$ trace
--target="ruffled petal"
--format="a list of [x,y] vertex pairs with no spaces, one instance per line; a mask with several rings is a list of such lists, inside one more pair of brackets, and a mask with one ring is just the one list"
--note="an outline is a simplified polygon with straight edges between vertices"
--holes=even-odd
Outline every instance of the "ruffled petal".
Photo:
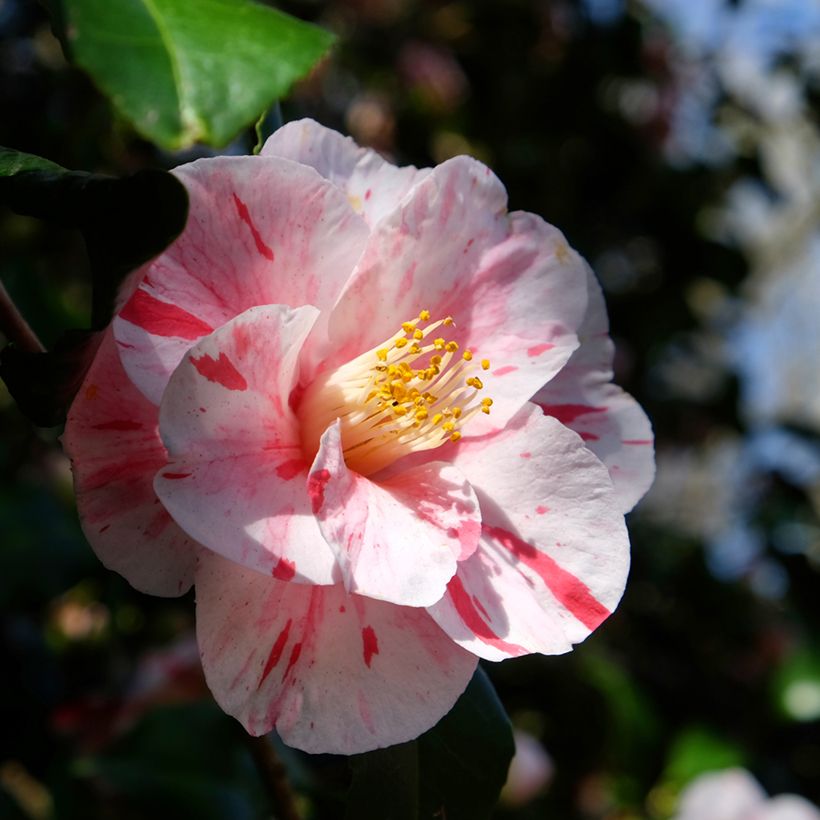
[[491,370],[479,373],[495,403],[491,416],[475,418],[463,434],[478,435],[502,427],[528,399],[566,363],[577,344],[576,332],[586,308],[586,279],[580,258],[570,250],[560,232],[532,214],[506,212],[506,192],[497,178],[483,164],[464,156],[442,163],[410,192],[399,208],[375,227],[361,261],[330,317],[330,334],[341,361],[377,346],[400,330],[401,323],[415,318],[422,309],[430,309],[433,320],[452,315],[456,327],[442,327],[442,335],[491,363]]
[[238,719],[252,735],[261,735],[275,728],[286,744],[314,753],[354,754],[410,740],[434,725],[449,710],[466,687],[478,659],[452,643],[423,609],[397,606],[346,593],[341,586],[321,587],[281,583],[210,554],[204,557],[197,570],[197,632],[207,681],[220,707]]
[[346,589],[369,597],[407,606],[427,606],[440,599],[456,570],[457,562],[475,552],[481,527],[478,502],[469,484],[455,467],[439,462],[432,462],[403,472],[378,484],[348,469],[342,452],[338,420],[323,433],[319,450],[310,471],[308,487],[313,509],[325,538],[336,556]]
[[545,414],[553,416],[579,434],[593,453],[607,466],[623,511],[630,511],[651,486],[655,472],[653,434],[650,421],[638,403],[628,394],[612,383],[614,346],[608,334],[609,325],[602,291],[592,271],[587,267],[589,298],[587,313],[579,333],[580,345],[564,368],[534,396],[533,401],[540,405]]
[[446,597],[428,610],[454,640],[477,655],[492,660],[533,652],[552,654],[568,651],[574,643],[581,641],[611,613],[622,595],[629,566],[629,536],[606,469],[574,433],[532,408],[521,413],[502,434],[459,445],[454,463],[466,476],[477,492],[482,512],[482,534],[477,552],[461,565],[449,585]]
[[372,149],[361,148],[351,139],[321,125],[310,119],[305,119],[286,124],[269,137],[261,151],[261,156],[279,156],[312,167],[346,194],[352,208],[363,216],[371,228],[384,216],[394,210],[407,192],[430,173],[430,169],[417,169],[413,166],[397,167],[388,162]]
[[[148,267],[144,278],[113,322],[126,372],[145,396],[158,405],[171,372],[194,342],[250,307],[269,304],[312,305],[324,310],[334,303],[361,253],[369,230],[363,220],[352,211],[345,195],[312,169],[278,157],[222,157],[199,161],[174,169],[189,193],[190,209],[186,228],[177,241]],[[313,331],[316,345],[324,339],[324,320],[321,316]]]
[[160,407],[160,429],[169,454],[169,463],[157,473],[154,486],[162,502],[181,527],[205,546],[239,563],[282,579],[325,584],[334,582],[335,561],[310,511],[306,485],[308,464],[303,459],[296,420],[289,406],[289,397],[297,379],[300,351],[318,315],[310,306],[296,309],[278,305],[251,308],[193,346],[172,376]]
[[160,504],[153,488],[153,476],[166,461],[166,453],[158,432],[157,408],[145,399],[129,381],[121,365],[112,334],[109,330],[104,336],[93,363],[69,411],[62,443],[72,462],[78,510],[83,530],[93,549],[105,566],[121,574],[137,589],[152,595],[175,596],[185,593],[191,587],[198,546],[176,524]]

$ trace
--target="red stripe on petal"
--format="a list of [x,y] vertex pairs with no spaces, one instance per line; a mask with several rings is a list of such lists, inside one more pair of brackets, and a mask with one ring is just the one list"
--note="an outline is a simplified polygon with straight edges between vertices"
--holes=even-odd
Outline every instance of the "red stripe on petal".
[[196,340],[212,332],[212,326],[176,305],[159,300],[141,288],[138,288],[119,314],[121,318],[141,328],[150,334],[165,337],[176,337],[188,340]]
[[177,480],[186,478],[192,475],[192,473],[182,473],[166,472],[161,474],[162,477],[168,479],[173,480]]
[[587,414],[604,412],[609,408],[605,407],[597,407],[580,404],[557,404],[553,405],[539,404],[544,414],[552,416],[564,424],[571,424],[579,417]]
[[217,360],[206,354],[198,358],[191,356],[190,361],[199,373],[209,381],[220,384],[227,389],[237,391],[247,390],[248,385],[245,379],[228,357],[224,353],[220,353]]
[[324,503],[324,490],[331,477],[330,472],[326,469],[322,469],[309,476],[307,483],[307,491],[311,501],[312,510],[314,514],[318,513]]
[[507,365],[496,369],[497,370],[492,371],[492,375],[497,376],[502,376],[517,371],[519,368],[516,366],[511,365]]
[[251,217],[248,209],[245,203],[234,193],[233,200],[240,218],[248,227],[253,238],[257,251],[263,256],[270,261],[274,261],[274,252],[263,240]]
[[464,587],[460,578],[456,575],[450,581],[447,588],[457,612],[464,623],[474,634],[481,641],[513,656],[517,656],[529,653],[525,648],[505,642],[496,635],[478,612],[470,596]]
[[275,471],[278,476],[285,480],[291,480],[306,469],[306,462],[302,459],[292,459],[284,462],[278,466],[277,466]]
[[290,581],[295,575],[295,563],[288,560],[282,557],[275,566],[272,572],[272,576],[276,579],[282,581]]
[[362,629],[363,651],[363,656],[366,666],[370,668],[373,656],[379,654],[378,640],[375,632],[371,626],[367,626]]
[[594,630],[611,614],[609,610],[596,600],[586,585],[571,573],[559,566],[552,558],[503,528],[483,525],[485,535],[495,540],[541,577],[558,601],[579,621],[590,630]]
[[474,605],[479,611],[485,619],[489,620],[490,617],[486,610],[481,603],[477,596],[473,595],[472,597],[472,601]]
[[542,343],[528,348],[527,351],[528,356],[533,357],[539,356],[548,351],[554,349],[555,345],[551,343]]
[[282,681],[284,681],[298,660],[301,653],[302,643],[298,643],[294,644],[285,670],[282,677]]
[[92,426],[92,429],[103,431],[119,431],[123,432],[128,431],[135,431],[143,428],[142,424],[138,422],[130,420],[113,420],[108,422],[97,424]]
[[289,619],[277,638],[272,648],[264,668],[259,683],[259,688],[272,670],[278,663],[281,658],[283,651],[288,639],[289,633],[292,623],[292,619]]

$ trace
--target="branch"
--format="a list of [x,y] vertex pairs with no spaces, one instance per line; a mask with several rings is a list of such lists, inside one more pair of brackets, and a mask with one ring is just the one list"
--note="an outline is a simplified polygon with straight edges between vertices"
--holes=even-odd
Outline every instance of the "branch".
[[0,330],[10,343],[14,343],[19,349],[29,352],[40,353],[46,350],[16,306],[1,281],[0,283]]
[[303,820],[296,806],[294,793],[288,781],[286,768],[277,755],[273,746],[267,736],[255,737],[246,734],[248,747],[260,777],[268,794],[276,820]]

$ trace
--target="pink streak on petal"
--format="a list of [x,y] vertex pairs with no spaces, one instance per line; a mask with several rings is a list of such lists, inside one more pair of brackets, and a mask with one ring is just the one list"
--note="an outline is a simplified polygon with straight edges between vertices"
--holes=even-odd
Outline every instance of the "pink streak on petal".
[[598,407],[581,404],[539,404],[545,415],[551,415],[564,424],[572,424],[578,417],[588,414],[605,412],[608,408],[606,407]]
[[538,515],[542,515],[547,513],[549,510],[549,508],[545,506],[541,505],[538,505],[535,510]]
[[372,627],[368,625],[362,629],[363,651],[364,663],[370,669],[373,656],[379,654],[378,640],[375,632]]
[[531,357],[536,357],[541,355],[546,352],[555,348],[555,345],[551,343],[540,343],[542,344],[535,345],[527,349],[527,355]]
[[298,660],[301,653],[302,646],[302,642],[297,642],[293,647],[285,670],[282,677],[282,682],[286,679]]
[[365,727],[371,734],[375,734],[376,731],[369,705],[365,695],[360,689],[357,696],[357,702],[360,716]]
[[198,372],[209,381],[220,384],[229,390],[244,391],[248,388],[247,382],[228,357],[224,353],[220,353],[218,359],[214,359],[207,353],[198,358],[192,356],[190,360]]
[[283,462],[276,469],[276,474],[281,478],[285,480],[291,480],[302,472],[306,470],[307,465],[303,459],[294,459]]
[[526,452],[522,452],[519,454],[520,458],[525,459],[529,459],[532,457],[532,453],[528,451],[524,451]]
[[324,504],[324,494],[325,488],[331,477],[330,472],[326,469],[322,469],[309,476],[307,483],[307,491],[311,501],[312,510],[314,514],[318,513]]
[[150,334],[165,337],[176,337],[188,340],[196,340],[212,332],[213,327],[180,307],[157,299],[141,288],[136,290],[119,315],[123,319],[141,328]]
[[166,472],[161,474],[163,478],[172,480],[176,480],[186,478],[193,474],[189,472],[185,473],[170,472]]
[[481,603],[477,596],[473,595],[471,597],[474,605],[487,620],[490,620],[490,617],[484,606]]
[[278,580],[283,581],[290,581],[296,574],[295,563],[282,557],[273,568],[272,576]]
[[491,373],[495,376],[502,376],[517,371],[519,368],[516,366],[511,365],[507,365],[496,369]]
[[525,648],[501,640],[491,629],[481,616],[475,607],[460,578],[456,575],[449,581],[448,590],[458,614],[464,623],[480,640],[501,650],[506,652],[512,656],[517,656],[529,653]]
[[252,220],[248,209],[245,203],[233,192],[233,200],[240,218],[248,227],[251,233],[258,252],[270,261],[274,261],[274,252],[263,240],[258,230]]
[[541,577],[559,602],[590,630],[594,630],[612,613],[594,598],[586,585],[573,575],[560,567],[552,558],[503,528],[485,525],[483,528],[486,535],[498,542]]
[[582,431],[577,432],[582,439],[582,440],[587,441],[598,441],[600,437],[598,435],[588,432]]
[[92,429],[106,431],[134,431],[142,429],[143,425],[139,422],[128,420],[113,420],[108,422],[92,425]]
[[288,639],[289,632],[292,624],[292,619],[289,619],[277,638],[272,648],[258,685],[258,689],[263,683],[272,670],[278,663]]

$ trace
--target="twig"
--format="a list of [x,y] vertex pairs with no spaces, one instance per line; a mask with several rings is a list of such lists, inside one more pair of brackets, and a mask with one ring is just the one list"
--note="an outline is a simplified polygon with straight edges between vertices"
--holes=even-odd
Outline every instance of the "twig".
[[303,820],[296,806],[294,793],[288,781],[286,768],[278,756],[271,742],[266,736],[256,737],[246,735],[248,747],[262,781],[268,794],[276,820]]
[[16,306],[1,281],[0,283],[0,330],[9,342],[13,343],[21,349],[30,352],[45,352],[44,347]]

